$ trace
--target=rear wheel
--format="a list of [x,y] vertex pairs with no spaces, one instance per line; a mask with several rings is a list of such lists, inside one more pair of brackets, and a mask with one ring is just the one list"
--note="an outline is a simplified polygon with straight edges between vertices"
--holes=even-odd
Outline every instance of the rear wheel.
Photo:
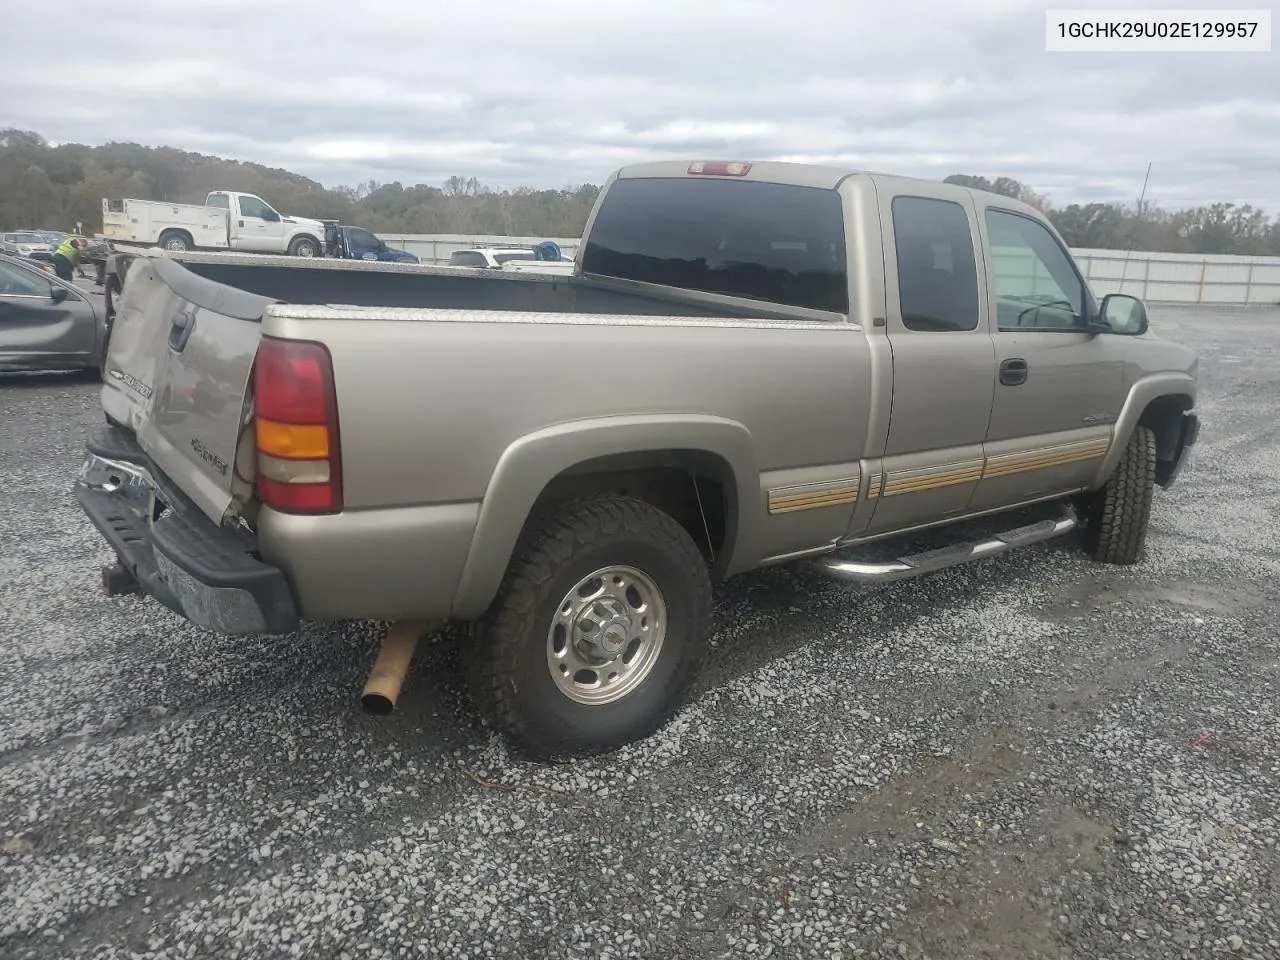
[[1085,547],[1094,559],[1106,563],[1128,565],[1139,563],[1143,555],[1155,485],[1157,447],[1154,432],[1145,426],[1137,426],[1133,432],[1112,476],[1101,489],[1088,495],[1083,502]]
[[496,601],[479,628],[470,674],[472,692],[481,710],[521,753],[538,759],[555,760],[606,752],[645,736],[657,729],[681,705],[701,661],[711,611],[711,586],[706,564],[689,534],[668,515],[643,501],[608,495],[570,504],[533,522],[519,546]]
[[166,230],[161,233],[157,244],[166,251],[181,252],[190,251],[194,245],[191,236],[184,231],[178,230]]
[[289,255],[309,258],[318,256],[319,247],[318,243],[315,239],[308,236],[301,236],[295,238],[290,244],[288,250]]

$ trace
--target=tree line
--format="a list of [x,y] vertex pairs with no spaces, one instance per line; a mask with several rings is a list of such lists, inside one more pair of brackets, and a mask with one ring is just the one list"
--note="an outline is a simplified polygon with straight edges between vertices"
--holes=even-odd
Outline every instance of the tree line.
[[1280,215],[1271,220],[1265,211],[1246,203],[1224,202],[1170,212],[1145,199],[1140,204],[1104,203],[1073,204],[1056,208],[1048,198],[1013,178],[1001,177],[990,180],[985,177],[959,174],[946,177],[946,182],[990,191],[1027,202],[1047,215],[1070,247],[1084,249],[1128,249],[1157,252],[1280,256]]
[[[101,229],[101,199],[125,197],[200,204],[209,190],[226,189],[258,194],[284,213],[356,224],[381,233],[447,233],[555,237],[579,237],[600,189],[586,183],[556,190],[521,187],[496,191],[472,178],[453,176],[440,185],[365,182],[356,186],[330,188],[291,171],[179,150],[128,143],[51,145],[36,132],[0,129],[0,229],[72,229],[78,221],[87,233]],[[1054,206],[1047,197],[1013,178],[955,174],[945,180],[1021,199],[1045,211],[1071,247],[1213,254],[1280,255],[1280,220],[1248,204],[1225,202],[1172,212],[1153,204],[1095,203]]]

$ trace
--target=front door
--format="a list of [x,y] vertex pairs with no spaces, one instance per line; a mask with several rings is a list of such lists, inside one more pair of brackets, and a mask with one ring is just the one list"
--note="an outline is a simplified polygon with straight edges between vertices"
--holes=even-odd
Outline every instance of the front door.
[[919,182],[877,177],[885,253],[887,328],[892,353],[893,381],[889,431],[878,484],[873,481],[869,495],[879,495],[865,535],[901,529],[965,513],[979,481],[994,388],[994,360],[985,299],[980,296],[975,208],[966,196],[958,203],[954,191]]
[[984,242],[990,280],[987,292],[996,329],[993,334],[997,373],[991,420],[985,447],[987,466],[973,503],[974,509],[988,509],[1077,489],[1090,482],[1108,448],[1112,431],[1124,398],[1123,345],[1114,337],[1089,333],[1085,323],[1095,308],[1090,291],[1058,239],[1038,219],[993,205],[983,207]]
[[266,253],[283,253],[284,226],[279,215],[272,208],[259,198],[242,194],[237,199],[238,206],[236,218],[232,225],[232,231],[239,243],[232,243],[234,249]]
[[91,309],[78,293],[67,290],[67,297],[59,302],[51,295],[56,283],[39,272],[0,262],[0,366],[39,366],[60,360],[83,362],[95,350],[95,326]]

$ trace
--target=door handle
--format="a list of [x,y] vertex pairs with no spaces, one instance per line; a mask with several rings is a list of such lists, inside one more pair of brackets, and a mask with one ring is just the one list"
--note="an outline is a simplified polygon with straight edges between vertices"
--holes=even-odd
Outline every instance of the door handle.
[[1010,358],[1001,362],[999,368],[999,380],[1002,385],[1020,385],[1026,381],[1028,373],[1028,365],[1024,358]]
[[196,318],[194,310],[188,309],[181,309],[171,319],[171,326],[168,338],[168,344],[173,351],[179,353],[184,350],[193,330]]

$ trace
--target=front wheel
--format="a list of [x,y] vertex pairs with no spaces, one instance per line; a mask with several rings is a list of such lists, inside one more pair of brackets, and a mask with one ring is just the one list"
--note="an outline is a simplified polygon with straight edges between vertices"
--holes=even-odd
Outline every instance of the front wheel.
[[481,624],[471,670],[471,688],[480,708],[518,751],[536,759],[557,760],[606,752],[650,734],[671,716],[684,700],[701,660],[711,613],[711,586],[706,563],[688,533],[668,515],[643,501],[608,495],[570,504],[535,521],[521,542],[493,608]]
[[1143,555],[1155,485],[1157,448],[1155,435],[1149,427],[1138,426],[1134,430],[1112,476],[1101,489],[1086,496],[1083,503],[1085,547],[1094,559],[1105,563],[1125,565],[1137,564]]
[[303,236],[296,238],[289,244],[289,255],[309,258],[318,256],[318,242],[310,237]]

